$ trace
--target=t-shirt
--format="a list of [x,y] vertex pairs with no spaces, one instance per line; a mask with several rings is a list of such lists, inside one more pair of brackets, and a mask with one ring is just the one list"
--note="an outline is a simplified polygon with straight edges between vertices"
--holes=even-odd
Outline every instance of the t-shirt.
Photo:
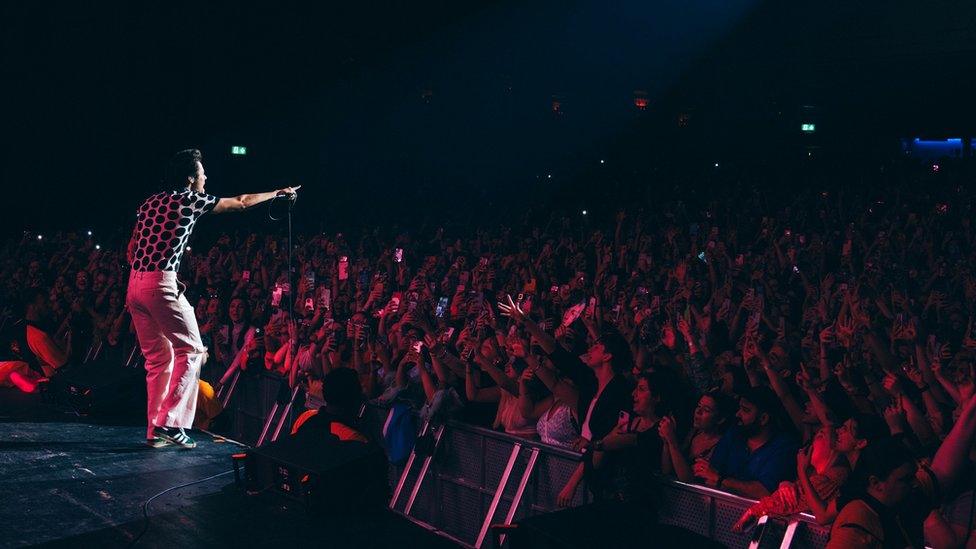
[[759,481],[770,493],[776,490],[781,481],[795,479],[797,446],[793,439],[781,433],[776,434],[762,446],[751,452],[746,443],[746,439],[738,428],[732,428],[725,433],[716,446],[710,460],[711,466],[723,476],[742,481]]
[[196,222],[201,216],[214,208],[219,198],[215,196],[186,189],[181,191],[164,191],[151,196],[137,209],[136,236],[137,240],[131,268],[136,271],[178,271],[184,250]]

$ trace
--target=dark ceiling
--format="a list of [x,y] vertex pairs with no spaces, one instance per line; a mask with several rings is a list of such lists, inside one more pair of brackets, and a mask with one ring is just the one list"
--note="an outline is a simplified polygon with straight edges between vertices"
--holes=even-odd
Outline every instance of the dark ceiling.
[[[406,207],[418,208],[423,193],[496,192],[511,195],[545,174],[571,179],[627,141],[650,139],[679,112],[692,111],[706,149],[720,149],[737,135],[776,140],[778,131],[795,131],[804,104],[813,106],[826,141],[876,136],[969,134],[973,128],[976,9],[973,2],[759,2],[752,0],[681,2],[567,2],[376,2],[308,5],[199,3],[182,7],[169,3],[5,3],[0,10],[3,85],[3,183],[14,208],[3,222],[6,228],[127,224],[131,208],[154,187],[161,165],[173,151],[193,145],[204,150],[213,192],[226,195],[301,182],[308,201],[323,208],[364,208],[394,198],[400,188],[414,191]],[[634,90],[644,91],[650,104],[644,113],[634,107]],[[247,145],[248,157],[231,157],[230,145]]]

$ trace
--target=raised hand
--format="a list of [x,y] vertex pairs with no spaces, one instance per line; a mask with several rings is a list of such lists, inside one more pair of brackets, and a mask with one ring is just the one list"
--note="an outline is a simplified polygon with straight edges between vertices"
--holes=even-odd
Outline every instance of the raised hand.
[[883,417],[886,422],[887,423],[892,434],[898,433],[904,431],[904,422],[903,411],[899,399],[895,397],[889,405],[884,408],[883,413]]
[[670,444],[674,444],[676,441],[676,422],[672,416],[666,416],[659,421],[658,428],[658,433],[661,439]]
[[810,463],[810,454],[811,448],[809,447],[807,448],[803,448],[798,451],[796,458],[797,469],[798,475],[805,474],[806,470]]
[[693,337],[691,331],[691,326],[683,317],[679,317],[677,325],[678,332],[682,334],[687,341],[692,341]]
[[837,320],[836,327],[836,333],[837,339],[845,348],[849,348],[853,342],[853,338],[855,330],[853,319],[841,317]]
[[287,323],[287,328],[289,339],[293,342],[297,342],[297,322],[290,319]]
[[506,295],[505,301],[497,303],[500,315],[510,317],[516,324],[520,324],[524,322],[526,318],[526,314],[522,309],[520,305],[515,303],[512,299],[511,295],[507,294]]
[[903,369],[910,382],[911,381],[918,387],[923,387],[925,384],[922,374],[919,368],[914,366],[908,365]]
[[882,384],[888,393],[894,396],[899,396],[904,392],[899,379],[894,375],[888,372],[884,378]]
[[821,345],[827,345],[833,342],[835,337],[834,330],[833,326],[828,326],[820,331],[819,338]]

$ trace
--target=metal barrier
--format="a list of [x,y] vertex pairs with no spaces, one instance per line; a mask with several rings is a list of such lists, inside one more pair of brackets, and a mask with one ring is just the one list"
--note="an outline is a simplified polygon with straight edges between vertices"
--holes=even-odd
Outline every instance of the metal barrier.
[[[580,454],[457,422],[448,422],[435,457],[430,463],[427,473],[394,466],[391,480],[414,487],[416,505],[404,505],[395,498],[390,505],[397,512],[468,547],[482,548],[490,525],[509,524],[525,517],[558,510],[555,498],[581,460]],[[662,523],[682,527],[731,547],[749,547],[753,537],[750,533],[736,533],[730,528],[755,501],[705,487],[662,479],[659,519]],[[818,548],[826,545],[830,530],[816,524],[813,515],[803,514],[789,520],[766,518],[758,528],[755,547],[791,547]],[[576,494],[573,506],[586,503],[585,489]]]
[[[556,497],[582,459],[578,453],[459,422],[450,421],[441,426],[424,425],[420,431],[432,430],[436,441],[433,455],[420,460],[414,453],[404,465],[390,465],[390,483],[394,495],[390,503],[391,509],[416,523],[466,547],[481,548],[491,526],[510,524],[529,516],[557,511]],[[812,515],[804,513],[786,518],[763,517],[760,526],[748,533],[735,533],[731,526],[757,501],[702,486],[661,478],[657,518],[664,524],[681,527],[732,548],[823,548],[829,539],[829,527],[818,525]],[[237,409],[231,411],[236,419],[249,418],[251,430],[235,421],[235,432],[250,432],[237,439],[252,442],[258,438],[263,422],[268,422],[283,378],[263,372],[241,379],[244,389],[234,394],[237,398],[252,393],[262,397],[250,403],[234,398]],[[366,410],[364,431],[378,439],[389,412],[387,407],[372,405]],[[574,497],[573,506],[588,503],[588,491],[581,488]],[[308,398],[307,407],[316,408],[323,403]],[[294,421],[299,411],[292,410],[287,421]],[[246,404],[252,407],[247,410],[239,409]],[[498,538],[504,544],[504,533]]]
[[[664,480],[659,516],[662,523],[681,527],[719,542],[729,547],[748,547],[753,538],[752,534],[732,532],[732,526],[748,508],[755,504],[755,500],[702,486],[671,480]],[[812,548],[824,547],[829,537],[829,527],[818,525],[811,514],[802,513],[790,517],[790,521],[769,518],[760,527],[761,540],[757,547],[783,547]]]
[[[391,507],[412,520],[469,547],[482,547],[490,526],[496,524],[509,524],[524,517],[557,510],[556,497],[579,463],[581,455],[462,423],[449,422],[441,432],[434,459],[425,461],[426,468],[392,467],[391,475],[400,491],[411,486],[411,496],[406,503],[400,496],[391,500]],[[576,496],[575,504],[586,503],[582,489]]]
[[234,376],[229,390],[219,394],[226,414],[230,414],[230,427],[227,435],[234,439],[247,444],[258,446],[264,443],[270,434],[273,441],[286,425],[290,427],[302,410],[292,404],[300,394],[300,389],[287,389],[287,379],[279,375],[262,370],[261,372],[244,372]]

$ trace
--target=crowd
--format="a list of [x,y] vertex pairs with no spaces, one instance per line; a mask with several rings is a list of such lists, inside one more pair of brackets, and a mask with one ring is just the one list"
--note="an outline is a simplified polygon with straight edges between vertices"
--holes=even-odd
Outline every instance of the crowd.
[[[505,219],[488,228],[465,231],[449,227],[301,236],[293,248],[294,276],[287,276],[288,240],[253,234],[222,235],[207,249],[189,251],[180,274],[188,289],[209,356],[202,377],[218,388],[238,373],[272,371],[321,395],[323,377],[340,368],[354,369],[367,396],[387,402],[413,402],[428,417],[451,417],[583,453],[584,459],[558,497],[566,505],[585,484],[595,498],[645,502],[657,476],[668,475],[759,500],[735,526],[742,529],[762,515],[808,512],[832,527],[831,546],[917,546],[958,547],[976,543],[972,525],[950,522],[942,507],[975,485],[976,379],[976,232],[969,221],[974,196],[962,186],[934,185],[922,175],[883,175],[879,183],[846,189],[808,187],[774,195],[739,183],[694,204],[674,200],[621,210],[602,223],[581,216]],[[93,344],[124,357],[134,341],[123,300],[128,270],[123,249],[98,249],[87,236],[63,234],[40,242],[32,234],[6,244],[0,281],[14,318],[22,313],[68,355],[78,358]],[[32,392],[45,374],[8,368],[1,380]]]

